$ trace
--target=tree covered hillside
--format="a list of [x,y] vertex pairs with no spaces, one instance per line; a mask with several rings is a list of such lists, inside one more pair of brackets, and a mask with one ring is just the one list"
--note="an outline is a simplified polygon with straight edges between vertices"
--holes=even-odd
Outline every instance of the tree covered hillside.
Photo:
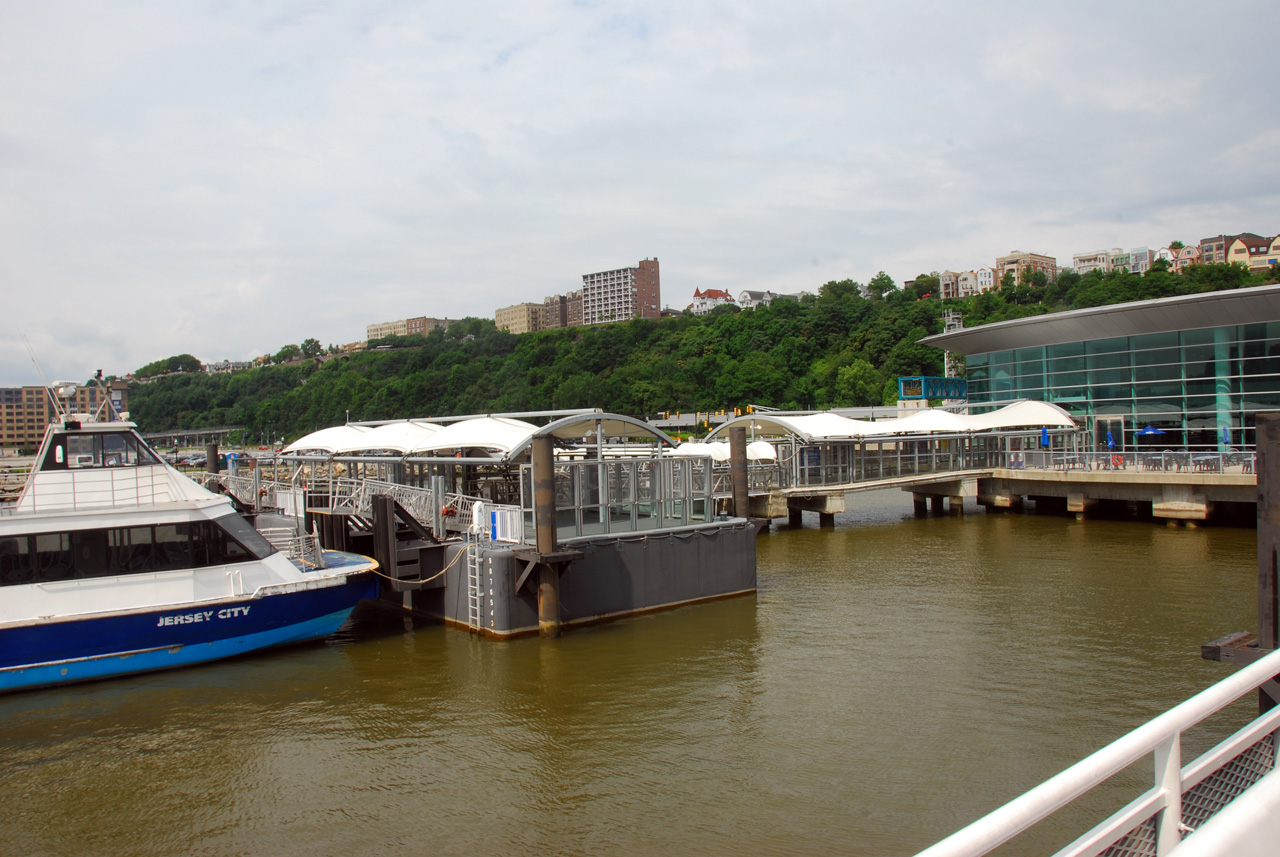
[[[792,409],[892,403],[899,375],[942,375],[942,353],[917,341],[941,330],[943,303],[937,299],[937,277],[919,276],[908,289],[896,289],[883,273],[864,286],[849,280],[826,283],[817,295],[744,311],[725,306],[704,317],[690,316],[544,331],[516,336],[496,329],[491,321],[469,318],[428,336],[391,338],[370,343],[372,350],[334,358],[213,375],[196,372],[170,375],[130,387],[130,410],[145,431],[244,424],[251,434],[268,431],[291,438],[317,428],[357,420],[590,407],[631,414],[721,409],[756,404]],[[1019,284],[1009,280],[991,292],[947,304],[963,312],[967,326],[1070,308],[1260,284],[1268,280],[1234,266],[1208,265],[1175,275],[1158,267],[1144,276],[1120,272],[1082,276],[1067,272],[1051,283],[1027,274]]]

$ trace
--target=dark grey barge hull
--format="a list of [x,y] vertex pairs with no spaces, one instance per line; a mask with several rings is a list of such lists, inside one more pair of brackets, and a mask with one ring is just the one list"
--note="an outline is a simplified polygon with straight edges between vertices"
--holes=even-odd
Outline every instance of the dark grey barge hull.
[[[563,550],[580,553],[581,557],[566,564],[560,575],[559,623],[564,627],[588,624],[681,605],[751,593],[756,590],[755,525],[744,519],[732,520],[673,530],[631,533],[576,540],[561,546]],[[425,585],[384,586],[383,601],[425,616],[501,639],[539,633],[538,573],[526,574],[527,563],[517,556],[518,547],[496,543],[468,547],[466,541],[441,545],[439,568],[448,570]],[[468,579],[469,549],[477,552],[480,601],[476,624]]]

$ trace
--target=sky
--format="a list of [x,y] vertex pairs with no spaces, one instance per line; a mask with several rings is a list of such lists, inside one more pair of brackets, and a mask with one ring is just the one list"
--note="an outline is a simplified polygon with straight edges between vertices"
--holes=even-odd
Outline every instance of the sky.
[[369,323],[412,317],[492,317],[496,308],[581,288],[581,275],[659,258],[663,304],[683,309],[696,289],[813,291],[829,280],[977,268],[1015,249],[1051,254],[1066,265],[1077,252],[1192,242],[1221,232],[1280,232],[1280,5],[1273,0],[1216,3],[1165,2],[660,2],[170,2],[0,2],[0,387],[131,372],[154,360],[188,352],[205,361],[245,360],[312,337],[327,345],[361,340]]

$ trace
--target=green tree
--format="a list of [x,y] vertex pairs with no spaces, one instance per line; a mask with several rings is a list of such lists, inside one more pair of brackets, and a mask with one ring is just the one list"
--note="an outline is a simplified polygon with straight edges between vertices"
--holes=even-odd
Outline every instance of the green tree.
[[274,363],[281,364],[286,363],[300,358],[304,355],[302,350],[298,345],[290,344],[282,347],[272,358]]
[[819,292],[819,300],[832,301],[839,301],[850,296],[858,296],[861,288],[858,283],[850,279],[846,279],[839,281],[830,281],[820,287]]
[[874,299],[884,299],[886,295],[898,290],[896,284],[892,278],[883,271],[881,271],[867,283],[867,289],[868,295]]
[[301,344],[301,355],[308,358],[313,358],[318,357],[324,353],[324,349],[316,338],[306,338]]
[[836,398],[840,404],[857,407],[876,405],[882,402],[884,383],[884,376],[867,359],[859,358],[853,364],[840,368],[837,373],[835,386]]
[[940,279],[936,274],[919,274],[912,282],[909,297],[920,300],[926,296],[941,300]]
[[170,373],[191,372],[202,372],[204,367],[198,359],[189,354],[180,354],[161,360],[155,361],[135,371],[134,376],[140,378],[147,378]]

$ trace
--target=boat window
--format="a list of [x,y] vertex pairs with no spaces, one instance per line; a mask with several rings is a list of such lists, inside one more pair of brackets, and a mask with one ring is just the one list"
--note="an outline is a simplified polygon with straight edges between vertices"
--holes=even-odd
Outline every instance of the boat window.
[[33,572],[29,538],[25,536],[0,538],[0,585],[26,583],[32,580]]
[[95,456],[95,436],[87,435],[70,435],[66,437],[67,460],[68,465],[71,469],[100,466],[101,462],[100,453]]
[[42,581],[53,581],[69,579],[75,575],[75,567],[74,556],[71,549],[70,533],[46,533],[35,536],[36,577]]
[[243,518],[236,514],[217,519],[214,523],[221,526],[229,535],[233,539],[245,548],[254,556],[258,558],[264,558],[277,551],[258,531]]
[[70,434],[53,439],[53,457],[46,456],[43,469],[60,469],[64,467],[75,469],[148,465],[160,464],[160,460],[151,449],[132,432],[101,432],[97,433]]
[[218,520],[13,536],[0,538],[0,586],[199,568],[251,561],[271,555],[276,550],[241,517],[234,515]]

